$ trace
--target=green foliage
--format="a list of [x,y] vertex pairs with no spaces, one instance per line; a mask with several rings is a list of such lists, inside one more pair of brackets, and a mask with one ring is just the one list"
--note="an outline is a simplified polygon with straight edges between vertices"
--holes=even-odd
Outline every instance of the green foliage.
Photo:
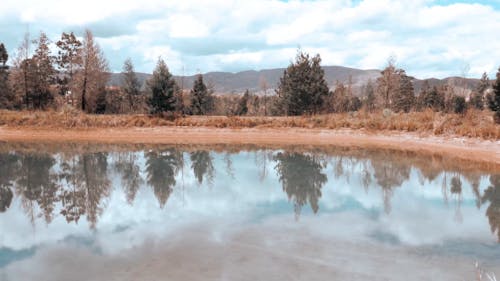
[[122,74],[123,90],[125,95],[128,102],[129,110],[131,112],[135,112],[136,108],[135,104],[137,99],[141,92],[141,85],[134,70],[134,67],[131,59],[129,57],[124,63]]
[[147,85],[150,97],[149,98],[150,112],[153,114],[159,114],[163,112],[170,111],[174,110],[174,95],[178,88],[174,79],[172,75],[169,71],[167,66],[163,59],[159,58],[157,65],[150,80],[147,83]]
[[376,99],[375,92],[372,82],[369,80],[363,89],[364,95],[362,96],[365,96],[364,103],[365,108],[369,111],[373,111],[375,108]]
[[466,109],[467,109],[466,102],[465,98],[461,96],[455,96],[457,95],[453,96],[451,101],[454,113],[461,114],[465,113]]
[[491,110],[495,113],[494,117],[496,123],[500,124],[500,67],[496,75],[496,81],[493,87],[493,93],[491,93],[488,97],[488,105]]
[[9,75],[8,66],[6,65],[8,58],[8,54],[6,49],[3,43],[0,43],[0,108],[4,108],[9,109],[13,107],[13,100],[14,102],[13,92],[10,86],[9,79]]
[[29,88],[25,103],[32,108],[37,109],[45,109],[50,105],[53,100],[53,96],[50,90],[50,86],[53,82],[55,74],[55,70],[53,66],[54,57],[50,55],[49,40],[45,33],[41,32],[39,38],[34,41],[38,45],[32,58],[24,61],[25,67],[28,70]]
[[484,109],[484,98],[486,90],[490,87],[490,85],[488,77],[486,73],[483,73],[482,77],[477,88],[472,94],[470,98],[470,102],[471,106],[477,109],[482,110]]
[[392,108],[396,111],[400,111],[409,112],[414,106],[415,102],[415,98],[413,84],[410,77],[406,75],[404,70],[401,69],[397,71],[398,81],[397,89],[394,94],[393,99],[393,104]]
[[239,100],[238,105],[235,111],[235,115],[246,115],[248,111],[248,106],[247,106],[249,99],[249,92],[247,89],[244,94]]
[[425,87],[424,88],[421,92],[419,98],[420,107],[423,108],[430,108],[436,111],[439,111],[444,109],[445,103],[444,98],[444,94],[438,90],[438,88],[434,86],[432,89]]
[[299,52],[296,57],[296,61],[288,66],[280,80],[277,91],[278,99],[277,109],[284,114],[289,115],[313,114],[319,112],[329,91],[327,84],[324,78],[324,72],[320,65],[321,59],[319,54],[311,59],[307,53]]
[[58,53],[56,57],[56,62],[58,69],[57,83],[59,87],[59,94],[64,95],[71,90],[71,86],[73,82],[75,72],[82,67],[82,42],[77,39],[73,32],[69,33],[63,32],[60,40],[55,43],[58,49]]
[[191,114],[196,115],[205,115],[209,113],[213,110],[213,98],[211,93],[206,86],[203,81],[203,75],[199,74],[193,84],[193,88],[190,93],[191,103]]

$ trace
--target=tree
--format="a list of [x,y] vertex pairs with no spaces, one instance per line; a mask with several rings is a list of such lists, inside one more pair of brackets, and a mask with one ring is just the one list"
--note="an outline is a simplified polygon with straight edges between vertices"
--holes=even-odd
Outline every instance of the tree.
[[34,41],[37,45],[34,55],[30,61],[31,65],[29,68],[32,71],[30,76],[32,88],[30,92],[31,94],[30,100],[34,109],[45,109],[53,100],[53,96],[51,92],[50,87],[54,79],[55,74],[55,70],[53,66],[54,57],[50,53],[49,45],[50,41],[45,33],[41,32],[39,38]]
[[394,94],[393,100],[393,104],[392,108],[396,111],[400,111],[409,112],[415,103],[415,98],[413,84],[411,80],[411,77],[407,76],[405,71],[401,69],[396,71],[398,82],[397,88]]
[[374,88],[371,79],[369,79],[363,90],[364,90],[364,95],[365,99],[364,100],[364,104],[365,108],[369,111],[373,111],[375,108],[375,104],[376,100]]
[[238,105],[235,112],[235,115],[246,115],[248,111],[248,106],[247,106],[249,98],[249,93],[248,89],[247,89],[244,94],[239,100]]
[[194,115],[204,115],[209,113],[213,108],[213,99],[211,93],[203,81],[203,77],[200,73],[194,82],[193,87],[190,93],[191,101],[191,113]]
[[470,103],[473,107],[477,109],[482,110],[484,109],[484,98],[486,90],[489,88],[489,81],[486,71],[482,76],[476,91],[473,91],[473,92],[470,98]]
[[86,29],[84,37],[81,57],[82,59],[82,68],[78,73],[78,84],[80,91],[80,102],[81,110],[88,113],[95,112],[96,108],[96,102],[99,95],[104,89],[109,77],[109,72],[108,63],[98,44],[94,40],[92,32]]
[[172,75],[169,71],[167,66],[163,59],[159,58],[155,69],[151,78],[147,81],[147,85],[150,97],[149,98],[150,112],[153,114],[160,114],[160,113],[173,110],[175,102],[174,95],[178,89],[177,85]]
[[9,68],[6,64],[8,60],[8,53],[3,43],[0,43],[0,108],[12,108],[13,106],[14,97],[9,82]]
[[[81,69],[82,65],[82,43],[76,37],[73,32],[69,33],[63,32],[60,40],[55,43],[58,48],[58,54],[56,58],[57,67],[58,72],[57,81],[59,88],[59,94],[64,95],[68,94],[71,92],[76,92],[74,82],[74,76],[77,71]],[[72,103],[74,107],[74,99],[72,99]]]
[[295,62],[290,64],[284,72],[276,91],[278,96],[277,105],[278,110],[283,114],[290,115],[313,114],[318,113],[324,102],[325,97],[327,97],[329,90],[326,82],[324,78],[324,70],[320,67],[321,59],[318,53],[313,59],[306,53],[299,51],[296,57]]
[[491,202],[486,211],[486,215],[488,218],[492,233],[497,235],[499,243],[500,241],[500,175],[496,174],[490,176],[490,186],[484,191],[484,195],[481,199],[482,204],[485,204],[487,202]]
[[424,87],[421,92],[419,96],[419,104],[421,108],[430,108],[436,111],[439,111],[444,109],[444,95],[441,91],[437,90],[439,89],[435,86],[430,89],[428,87]]
[[493,87],[493,91],[492,93],[488,95],[488,103],[489,107],[494,113],[494,119],[497,124],[500,124],[500,67],[496,75],[496,81]]
[[31,65],[29,56],[30,52],[31,42],[29,33],[25,33],[23,40],[17,50],[17,52],[13,62],[13,70],[11,73],[11,83],[15,98],[21,100],[25,108],[29,108],[30,93],[31,89],[30,77],[31,69],[30,70]]
[[380,105],[385,108],[392,108],[393,98],[397,92],[399,87],[399,80],[398,69],[396,69],[394,59],[390,58],[386,67],[381,73],[381,77],[377,78],[377,94],[379,101]]
[[454,95],[451,100],[452,105],[454,113],[461,114],[465,113],[467,106],[465,98],[461,96]]
[[129,109],[132,113],[136,110],[136,106],[134,104],[140,94],[141,85],[134,70],[134,67],[131,59],[129,57],[124,63],[122,74],[123,86],[123,90],[125,94],[129,104]]

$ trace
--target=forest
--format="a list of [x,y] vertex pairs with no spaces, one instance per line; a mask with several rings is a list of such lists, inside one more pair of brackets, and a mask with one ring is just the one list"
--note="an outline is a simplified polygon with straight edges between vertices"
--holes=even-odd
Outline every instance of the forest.
[[34,41],[26,34],[14,57],[10,60],[5,46],[0,42],[0,109],[38,111],[76,110],[86,114],[142,114],[173,118],[189,115],[243,116],[311,116],[315,115],[354,112],[378,112],[386,116],[396,113],[429,111],[464,115],[468,112],[487,112],[495,123],[500,123],[500,69],[495,81],[490,82],[485,72],[481,78],[476,88],[465,92],[450,85],[430,86],[427,82],[416,94],[411,77],[407,75],[405,70],[398,68],[391,59],[375,81],[370,80],[363,86],[360,94],[354,94],[351,84],[338,82],[331,90],[325,81],[320,55],[311,56],[299,50],[295,59],[285,70],[274,93],[263,95],[252,94],[248,90],[242,95],[217,94],[203,79],[203,75],[199,74],[191,89],[186,91],[177,84],[164,60],[160,57],[150,79],[143,85],[139,82],[131,58],[124,61],[122,75],[122,87],[107,86],[110,72],[107,60],[91,31],[87,30],[81,40],[73,32],[63,33],[58,41],[54,43],[42,31]]

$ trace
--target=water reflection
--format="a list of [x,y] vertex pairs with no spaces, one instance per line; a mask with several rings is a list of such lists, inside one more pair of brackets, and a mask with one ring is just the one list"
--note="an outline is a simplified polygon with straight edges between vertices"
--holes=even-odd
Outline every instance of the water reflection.
[[[49,225],[59,215],[68,222],[78,224],[83,217],[91,229],[97,228],[99,220],[107,210],[106,202],[116,190],[122,190],[127,203],[133,207],[138,193],[146,189],[152,190],[161,210],[169,204],[169,199],[177,190],[180,174],[184,177],[184,169],[191,170],[186,176],[188,181],[199,186],[214,186],[207,192],[216,192],[217,186],[226,184],[237,189],[237,182],[250,181],[253,186],[281,187],[297,220],[306,206],[315,214],[320,212],[326,184],[330,181],[329,188],[335,190],[339,185],[346,184],[352,191],[361,186],[366,193],[378,189],[383,205],[383,211],[388,215],[399,210],[393,210],[392,203],[394,196],[403,188],[417,189],[425,185],[440,186],[444,205],[452,202],[456,224],[464,220],[461,208],[465,202],[463,195],[467,188],[473,196],[477,212],[485,212],[492,232],[500,240],[500,177],[496,166],[484,167],[463,162],[450,161],[434,155],[420,156],[410,152],[398,152],[382,150],[353,150],[329,147],[325,149],[293,147],[283,150],[251,148],[243,153],[234,148],[212,150],[208,147],[169,146],[120,148],[74,147],[61,151],[54,149],[29,149],[2,144],[0,156],[0,212],[4,213],[10,209],[13,201],[18,200],[28,220],[34,224],[39,218]],[[254,173],[242,179],[238,169],[249,164],[254,165]],[[242,159],[242,153],[256,160]],[[254,191],[249,189],[245,191],[250,197]],[[223,177],[217,183],[216,176]],[[217,168],[226,173],[218,173]],[[330,197],[324,200],[336,199]]]

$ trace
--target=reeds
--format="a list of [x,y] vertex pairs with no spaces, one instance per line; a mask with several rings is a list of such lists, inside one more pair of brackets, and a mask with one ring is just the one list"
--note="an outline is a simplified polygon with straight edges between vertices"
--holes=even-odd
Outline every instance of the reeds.
[[429,110],[422,112],[399,113],[367,112],[363,111],[347,113],[305,116],[281,117],[261,116],[189,116],[161,117],[145,115],[99,115],[85,114],[70,108],[59,111],[0,111],[0,126],[17,127],[61,128],[70,129],[101,128],[176,126],[225,128],[305,128],[328,129],[345,129],[364,130],[369,132],[392,131],[420,133],[430,135],[439,135],[478,138],[490,140],[500,140],[500,125],[493,123],[492,112],[486,111],[469,110],[465,115],[436,112]]

